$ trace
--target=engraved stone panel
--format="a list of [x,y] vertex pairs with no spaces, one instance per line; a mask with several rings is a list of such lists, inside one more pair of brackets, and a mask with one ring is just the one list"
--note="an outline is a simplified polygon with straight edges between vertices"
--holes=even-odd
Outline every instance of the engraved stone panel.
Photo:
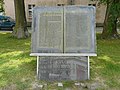
[[[47,7],[43,7],[45,8],[40,9],[42,8],[35,9],[36,13],[35,14],[37,19],[33,19],[37,21],[33,22],[38,25],[35,25],[37,26],[33,28],[36,28],[36,37],[35,35],[36,39],[36,47],[32,47],[34,48],[38,48],[34,51],[40,53],[54,53],[63,52],[63,8],[58,7],[54,8],[54,7],[49,8]],[[35,23],[36,22],[38,23]]]
[[88,52],[92,53],[95,52],[95,46],[96,48],[95,41],[95,30],[94,32],[95,24],[95,11],[93,7],[85,7],[81,6],[83,7],[77,6],[75,7],[71,6],[67,6],[69,7],[65,7],[64,16],[65,19],[64,20],[65,27],[64,28],[65,31],[64,36],[65,39],[64,44],[64,48],[65,52],[69,53],[73,52],[71,53],[83,53]]
[[38,7],[34,9],[33,13],[32,38],[32,53],[96,53],[96,37],[94,27],[95,29],[95,8],[91,6],[66,6],[62,7]]
[[88,66],[88,58],[86,57],[43,57],[39,58],[39,69],[38,76],[40,80],[53,81],[69,80],[84,80],[88,79],[88,69],[87,64]]

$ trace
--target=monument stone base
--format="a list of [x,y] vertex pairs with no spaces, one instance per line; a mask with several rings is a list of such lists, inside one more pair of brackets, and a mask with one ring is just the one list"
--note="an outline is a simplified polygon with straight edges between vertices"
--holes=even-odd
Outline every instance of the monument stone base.
[[70,80],[85,80],[89,79],[89,57],[87,56],[83,56],[79,57],[38,57],[38,68],[37,66],[38,72],[38,76],[39,80],[51,81],[55,81]]

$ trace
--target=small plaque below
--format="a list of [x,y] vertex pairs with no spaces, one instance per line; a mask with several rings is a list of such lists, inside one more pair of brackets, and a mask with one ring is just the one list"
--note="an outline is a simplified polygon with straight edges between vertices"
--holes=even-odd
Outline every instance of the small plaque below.
[[87,80],[88,78],[88,57],[40,57],[39,60],[38,73],[38,77],[40,80],[51,81],[55,81],[70,80]]

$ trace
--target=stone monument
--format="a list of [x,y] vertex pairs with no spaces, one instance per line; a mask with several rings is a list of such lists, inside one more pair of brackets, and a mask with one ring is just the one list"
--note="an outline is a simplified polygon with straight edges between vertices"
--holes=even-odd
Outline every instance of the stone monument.
[[90,75],[89,55],[90,56],[96,56],[96,42],[95,23],[95,8],[91,6],[59,6],[61,7],[55,6],[57,7],[38,7],[34,8],[33,12],[32,31],[32,37],[31,52],[31,56],[37,56],[37,75],[40,80],[52,81],[71,80],[85,80],[89,79]]

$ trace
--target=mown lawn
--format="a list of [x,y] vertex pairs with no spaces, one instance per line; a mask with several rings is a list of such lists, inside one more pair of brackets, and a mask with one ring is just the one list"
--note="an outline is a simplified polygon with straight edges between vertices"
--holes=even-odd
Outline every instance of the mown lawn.
[[[8,88],[15,88],[12,90],[33,90],[32,87],[35,82],[41,83],[40,81],[36,80],[36,59],[35,57],[31,57],[29,56],[30,52],[30,38],[26,39],[19,40],[14,38],[12,38],[10,33],[0,33],[0,90],[2,88],[6,90],[11,90]],[[87,81],[84,81],[84,83],[88,83],[90,84],[95,82],[99,82],[100,83],[100,87],[96,90],[119,90],[120,86],[120,40],[103,40],[98,38],[97,43],[97,52],[98,56],[96,57],[91,57],[91,64],[90,62],[91,68],[91,79]],[[64,87],[66,88],[67,87],[72,89],[70,90],[79,90],[77,86],[77,89],[74,85],[75,80],[74,82],[70,81],[71,82],[63,82],[64,85],[65,86],[61,89],[56,87],[56,82],[52,83],[48,83],[47,89],[50,90],[64,90]],[[97,35],[98,37],[100,36],[98,35]]]
[[36,71],[35,73],[36,67],[36,63],[35,58],[29,56],[30,52],[30,37],[29,39],[25,39],[19,40],[11,37],[11,34],[5,33],[0,33],[0,87],[2,87],[7,85],[9,85],[7,86],[16,84],[18,89],[19,89],[19,88],[23,90],[25,88],[29,87],[29,85],[34,79],[35,81],[35,79]]
[[93,57],[91,61],[91,74],[93,79],[95,79],[95,77],[99,80],[104,82],[109,88],[111,90],[111,89],[114,90],[119,90],[120,88],[120,40],[103,40],[99,39],[99,35],[96,36],[98,36],[97,45],[97,52],[98,56],[97,57]]

